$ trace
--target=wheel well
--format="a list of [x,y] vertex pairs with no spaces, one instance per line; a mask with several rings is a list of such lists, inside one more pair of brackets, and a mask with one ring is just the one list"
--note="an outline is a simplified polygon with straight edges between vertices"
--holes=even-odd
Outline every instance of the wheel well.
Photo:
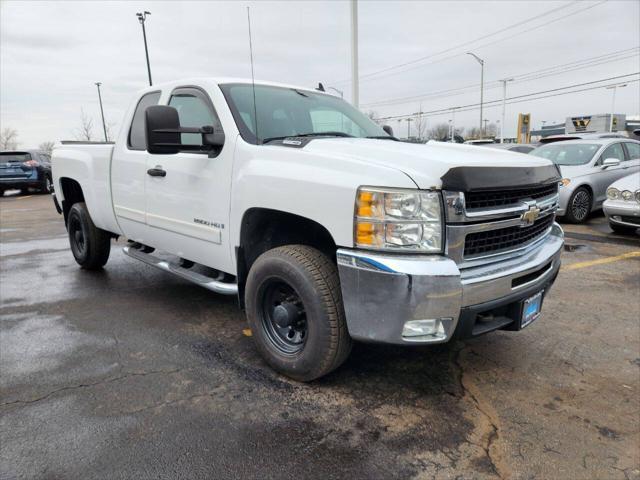
[[62,207],[65,222],[66,223],[70,209],[76,203],[85,201],[82,189],[79,183],[75,180],[68,178],[60,178],[60,184],[63,196]]
[[237,249],[237,275],[240,303],[244,308],[244,286],[247,275],[253,263],[262,253],[279,246],[291,244],[300,244],[314,247],[324,253],[335,261],[337,247],[333,238],[327,229],[316,221],[293,214],[276,210],[261,208],[253,208],[244,213],[241,226],[240,245]]

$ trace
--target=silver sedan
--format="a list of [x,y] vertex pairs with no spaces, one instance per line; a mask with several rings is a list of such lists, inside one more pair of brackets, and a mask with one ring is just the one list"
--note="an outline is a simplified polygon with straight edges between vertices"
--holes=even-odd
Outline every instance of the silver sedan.
[[640,226],[640,173],[636,173],[625,177],[612,184],[607,190],[607,200],[603,203],[603,208],[612,230],[617,233],[634,233]]
[[571,140],[548,144],[533,150],[530,154],[549,159],[559,166],[562,177],[559,190],[559,207],[557,214],[572,223],[582,223],[591,212],[601,208],[606,198],[607,187],[617,180],[632,173],[640,172],[640,142],[624,138],[610,138],[612,139]]

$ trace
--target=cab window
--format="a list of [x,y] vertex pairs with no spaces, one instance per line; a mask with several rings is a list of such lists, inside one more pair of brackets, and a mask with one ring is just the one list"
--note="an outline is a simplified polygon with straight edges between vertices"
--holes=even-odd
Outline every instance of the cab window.
[[150,92],[141,97],[134,113],[128,137],[128,147],[132,150],[146,150],[145,115],[146,108],[150,106],[157,105],[160,98],[161,92]]
[[[203,92],[199,90],[191,88],[177,89],[172,95],[169,102],[169,106],[173,107],[177,110],[181,127],[193,127],[198,128],[204,126],[214,126],[214,128],[221,128],[220,122],[210,102]],[[183,133],[181,136],[181,143],[189,145],[202,145],[202,134]]]

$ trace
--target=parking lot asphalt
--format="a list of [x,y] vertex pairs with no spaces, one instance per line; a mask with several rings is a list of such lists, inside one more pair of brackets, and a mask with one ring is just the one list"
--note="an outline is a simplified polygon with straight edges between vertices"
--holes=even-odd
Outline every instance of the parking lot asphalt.
[[395,478],[640,479],[640,238],[611,235],[603,215],[595,215],[586,226],[565,226],[569,248],[563,255],[564,266],[537,322],[521,332],[499,332],[446,346],[405,348],[357,344],[349,360],[337,372],[311,384],[299,384],[276,374],[256,355],[244,317],[233,298],[221,297],[126,257],[119,251],[124,241],[114,242],[109,262],[103,272],[80,271],[69,250],[65,229],[48,196],[12,196],[0,198],[0,478],[80,479],[109,478],[231,478],[388,479]]

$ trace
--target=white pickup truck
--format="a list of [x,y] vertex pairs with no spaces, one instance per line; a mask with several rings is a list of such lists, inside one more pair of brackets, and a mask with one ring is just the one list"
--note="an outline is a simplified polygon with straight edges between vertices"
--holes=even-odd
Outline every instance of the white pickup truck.
[[434,142],[425,145],[402,143],[342,99],[314,89],[262,82],[211,78],[186,80],[149,87],[139,93],[126,114],[115,144],[63,142],[53,152],[54,202],[65,220],[74,257],[84,269],[102,268],[108,260],[112,238],[123,236],[129,240],[125,254],[222,294],[235,295],[246,312],[258,351],[275,370],[300,381],[314,380],[338,367],[348,356],[353,340],[408,345],[441,343],[498,330],[519,330],[539,317],[542,302],[558,274],[564,234],[555,221],[560,176],[556,167],[546,159],[510,152]]

